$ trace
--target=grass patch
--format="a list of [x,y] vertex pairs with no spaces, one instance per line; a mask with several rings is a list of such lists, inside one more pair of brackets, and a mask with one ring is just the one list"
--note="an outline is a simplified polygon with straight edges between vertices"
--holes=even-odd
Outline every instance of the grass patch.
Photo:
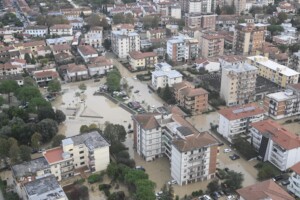
[[254,166],[254,167],[258,169],[258,172],[257,179],[261,181],[269,179],[273,177],[281,174],[281,171],[274,166],[274,165],[269,162],[261,162]]
[[239,136],[237,138],[233,139],[233,145],[237,150],[244,158],[248,160],[250,159],[258,156],[258,153],[256,151],[246,139],[247,138],[243,138]]

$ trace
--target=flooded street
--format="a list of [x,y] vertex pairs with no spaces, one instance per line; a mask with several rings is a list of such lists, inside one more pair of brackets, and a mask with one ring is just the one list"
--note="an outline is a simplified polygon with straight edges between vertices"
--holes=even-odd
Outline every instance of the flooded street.
[[187,120],[188,121],[200,131],[200,132],[205,131],[209,131],[210,127],[210,123],[213,123],[215,125],[219,123],[219,116],[218,112],[209,112],[211,113],[199,115],[186,118]]

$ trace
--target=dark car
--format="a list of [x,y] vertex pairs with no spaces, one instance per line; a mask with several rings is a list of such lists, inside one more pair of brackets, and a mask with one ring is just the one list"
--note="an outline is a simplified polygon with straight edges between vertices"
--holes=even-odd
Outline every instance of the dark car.
[[283,180],[283,176],[282,175],[278,175],[274,177],[273,176],[273,181],[278,181]]
[[284,187],[285,186],[290,184],[290,181],[288,180],[285,180],[281,181],[281,183]]
[[139,93],[139,90],[135,90],[137,91],[134,91],[134,93]]
[[230,156],[229,156],[231,160],[236,160],[240,158],[241,157],[235,154],[234,154]]
[[142,166],[136,166],[135,169],[138,170],[145,171],[145,168]]

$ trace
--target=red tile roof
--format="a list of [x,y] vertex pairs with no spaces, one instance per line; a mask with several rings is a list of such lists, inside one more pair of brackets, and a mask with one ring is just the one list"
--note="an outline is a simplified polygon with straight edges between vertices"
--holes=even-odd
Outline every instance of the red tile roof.
[[237,192],[243,199],[248,200],[260,200],[264,199],[281,200],[294,200],[294,198],[278,185],[272,180],[265,180],[267,181],[260,182],[250,186],[242,188],[243,189],[238,189]]
[[62,147],[58,147],[58,148],[51,149],[46,151],[45,153],[44,151],[44,156],[46,160],[47,160],[49,164],[55,163],[63,160],[62,153],[63,155],[63,151]]
[[51,77],[50,76],[53,78],[57,78],[59,76],[57,72],[55,71],[50,70],[47,70],[43,71],[38,71],[34,72],[34,76],[37,78]]
[[81,45],[83,46],[78,46],[78,50],[83,54],[85,55],[94,54],[98,54],[97,52],[92,46],[88,45]]
[[222,115],[229,120],[234,120],[249,117],[257,115],[262,114],[265,112],[263,108],[258,107],[255,103],[251,103],[241,106],[237,106],[223,109],[218,111],[220,115]]
[[133,51],[129,53],[130,57],[132,57],[134,59],[143,59],[149,57],[154,57],[158,55],[154,52],[143,52],[145,53],[138,51]]
[[288,150],[300,147],[300,137],[297,135],[287,130],[281,125],[272,120],[268,119],[269,120],[264,120],[259,122],[253,123],[252,122],[252,127],[256,129],[263,135],[271,134],[271,138],[272,140],[283,148]]
[[291,168],[295,173],[300,174],[300,162],[298,162],[298,163],[291,167]]

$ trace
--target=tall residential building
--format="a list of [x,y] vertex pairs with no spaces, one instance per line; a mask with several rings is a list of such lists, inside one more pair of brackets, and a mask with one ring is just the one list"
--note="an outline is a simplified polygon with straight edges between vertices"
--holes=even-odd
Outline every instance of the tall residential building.
[[173,85],[175,97],[179,105],[192,112],[193,113],[200,113],[208,110],[208,92],[202,88],[195,88],[195,86],[188,82],[184,81],[185,82],[178,83]]
[[234,2],[235,7],[236,11],[235,9],[237,15],[242,15],[240,14],[246,10],[246,0],[233,0]]
[[211,30],[213,31],[215,30],[216,20],[217,15],[212,14],[206,15],[204,15],[200,13],[186,13],[185,16],[185,25],[191,28],[199,28],[207,30]]
[[175,36],[168,40],[167,43],[167,53],[169,57],[173,62],[184,62],[189,61],[193,59],[195,59],[199,57],[199,47],[198,40],[187,36],[185,35],[178,35],[180,36]]
[[172,70],[172,68],[169,64],[165,63],[157,63],[159,64],[155,64],[155,69],[152,73],[152,85],[156,90],[159,88],[163,88],[167,85],[171,88],[174,84],[182,82],[182,74],[175,70]]
[[250,63],[258,68],[258,74],[263,77],[279,85],[280,87],[285,88],[289,85],[298,83],[299,77],[299,73],[285,66],[268,59],[269,58],[261,56],[257,55],[259,56],[255,56],[249,57],[247,58],[249,63]]
[[228,65],[222,67],[221,86],[220,95],[226,102],[227,106],[239,105],[247,103],[254,101],[255,89],[257,72],[257,68],[247,63],[236,65]]
[[265,120],[251,124],[250,134],[251,138],[250,139],[253,146],[257,151],[262,161],[268,161],[270,162],[281,171],[285,171],[296,164],[300,161],[299,152],[300,154],[300,140],[299,136],[287,130],[281,125],[272,120],[268,119],[270,120]]
[[170,159],[171,167],[171,177],[178,182],[179,185],[183,185],[204,180],[210,179],[215,177],[218,147],[218,142],[209,132],[199,132],[188,122],[184,118],[184,113],[177,107],[161,107],[157,109],[157,113],[153,113],[141,114],[133,116],[134,128],[134,145],[137,153],[147,161],[152,161],[159,157],[165,156]]
[[300,183],[299,185],[300,181],[300,162],[299,162],[290,168],[293,172],[290,177],[289,179],[290,183],[287,187],[287,190],[295,195],[299,198],[300,196]]
[[216,0],[180,0],[181,7],[183,12],[186,13],[196,13],[205,14],[214,13],[214,12],[216,8]]
[[241,134],[247,134],[250,128],[250,124],[254,122],[257,122],[263,120],[264,116],[264,110],[253,103],[251,104],[250,104],[228,108],[223,109],[218,111],[219,113],[219,122],[218,131],[224,138],[230,142],[232,142],[232,140],[236,135]]
[[201,40],[201,46],[200,44],[201,50],[201,56],[206,58],[213,57],[218,57],[223,55],[224,51],[224,36],[213,32],[206,32],[208,33],[203,33]]
[[300,114],[300,84],[293,84],[295,85],[291,85],[287,86],[288,89],[284,91],[273,93],[267,94],[264,99],[264,108],[266,112],[266,114],[274,119],[280,119],[293,116],[298,115]]
[[119,31],[112,31],[111,38],[111,43],[113,52],[120,58],[127,58],[127,57],[131,51],[140,51],[140,37],[138,33],[134,32],[128,32],[127,30],[123,30],[123,29]]
[[234,35],[235,41],[235,49],[236,53],[244,55],[254,54],[256,50],[262,48],[262,46],[265,41],[265,32],[267,28],[267,24],[251,24],[241,23],[236,26],[235,31],[235,37]]

